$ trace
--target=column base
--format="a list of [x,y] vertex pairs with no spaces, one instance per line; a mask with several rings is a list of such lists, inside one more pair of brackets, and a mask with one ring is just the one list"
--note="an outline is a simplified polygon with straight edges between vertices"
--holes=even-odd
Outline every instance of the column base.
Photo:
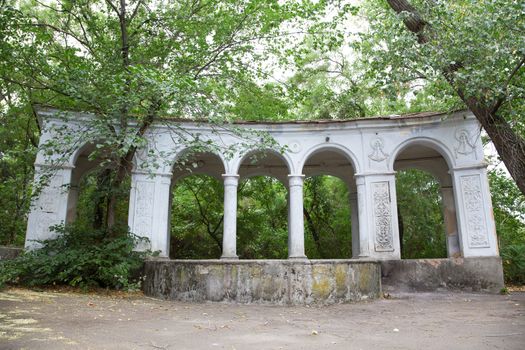
[[239,260],[239,257],[237,256],[222,256],[221,255],[220,260]]
[[308,260],[307,256],[303,255],[304,256],[290,256],[289,255],[288,260]]

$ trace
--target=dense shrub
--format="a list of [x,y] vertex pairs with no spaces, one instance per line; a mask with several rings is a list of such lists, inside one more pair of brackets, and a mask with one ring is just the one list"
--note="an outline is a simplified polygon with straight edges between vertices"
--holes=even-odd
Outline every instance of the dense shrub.
[[521,244],[517,245],[511,245],[502,247],[501,252],[500,251],[502,257],[504,270],[505,280],[508,283],[519,285],[525,284],[525,244]]
[[85,288],[90,287],[105,287],[119,289],[133,289],[139,287],[140,279],[137,273],[141,267],[146,253],[132,251],[135,244],[142,239],[130,233],[125,229],[118,229],[119,235],[108,235],[107,231],[88,229],[79,225],[70,226],[56,226],[52,228],[57,234],[56,238],[39,242],[43,248],[26,252],[16,259],[0,263],[0,285],[7,283],[27,285],[28,286],[61,284]]

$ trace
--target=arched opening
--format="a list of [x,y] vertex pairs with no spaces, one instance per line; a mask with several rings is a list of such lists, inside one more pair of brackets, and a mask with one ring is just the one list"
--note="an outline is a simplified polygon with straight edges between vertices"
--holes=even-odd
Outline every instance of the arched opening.
[[239,167],[240,183],[238,189],[237,234],[237,253],[240,259],[285,259],[288,254],[288,222],[287,177],[289,173],[289,168],[284,157],[277,152],[261,150],[249,153],[241,162]]
[[[74,224],[90,229],[100,229],[104,227],[107,220],[107,216],[108,202],[112,194],[116,194],[117,198],[117,206],[115,209],[115,225],[123,230],[127,227],[127,223],[129,202],[129,194],[131,183],[130,174],[127,174],[121,184],[117,187],[112,186],[112,181],[115,174],[113,170],[111,162],[107,162],[103,155],[106,153],[103,148],[98,151],[95,143],[87,143],[76,152],[73,161],[74,167],[72,171],[69,188],[66,224]],[[98,156],[92,157],[93,152],[97,152]]]
[[442,201],[439,182],[430,173],[416,169],[408,169],[399,171],[396,175],[396,189],[397,193],[399,233],[400,238],[401,256],[404,259],[437,258],[443,258],[447,256],[446,245],[446,241],[444,231],[444,222],[442,210]]
[[305,222],[305,251],[307,256],[311,259],[331,259],[352,258],[352,242],[350,205],[348,188],[347,184],[337,177],[328,175],[320,175],[307,178],[304,185],[304,207],[303,207]]
[[456,257],[460,255],[455,205],[451,178],[448,172],[449,168],[445,159],[439,151],[427,145],[420,144],[416,142],[402,149],[395,158],[394,169],[396,173],[396,186],[401,257],[405,259],[432,258]]
[[288,235],[287,212],[287,188],[278,180],[268,176],[255,176],[243,180],[239,187],[238,194],[237,237],[237,252],[240,259],[287,259],[287,239]]
[[308,257],[314,259],[344,259],[357,256],[359,252],[352,252],[359,248],[358,239],[357,196],[354,176],[355,170],[351,158],[341,150],[329,147],[320,149],[309,155],[304,163],[303,172],[306,177],[304,188],[304,196],[305,250]]
[[191,175],[181,179],[173,186],[170,219],[170,259],[212,259],[220,257],[222,250],[223,197],[224,193],[222,182],[213,177],[206,175]]
[[220,156],[207,152],[193,152],[189,151],[183,153],[174,164],[171,190],[170,219],[169,231],[170,239],[170,259],[215,259],[220,257],[222,252],[223,218],[223,203],[224,189],[221,175],[224,173],[224,166]]

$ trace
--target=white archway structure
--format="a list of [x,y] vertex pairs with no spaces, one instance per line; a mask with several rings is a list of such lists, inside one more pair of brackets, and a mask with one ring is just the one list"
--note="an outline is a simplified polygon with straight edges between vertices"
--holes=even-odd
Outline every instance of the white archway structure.
[[[391,260],[400,259],[400,253],[395,184],[395,170],[410,167],[419,167],[436,175],[445,191],[444,201],[449,211],[445,221],[451,222],[449,255],[467,257],[499,256],[482,144],[479,137],[480,125],[468,110],[450,114],[436,113],[424,113],[343,121],[310,121],[263,123],[235,123],[237,128],[268,132],[284,150],[273,157],[262,158],[250,167],[243,168],[244,161],[258,146],[255,141],[248,147],[236,147],[246,143],[226,128],[214,129],[211,125],[177,121],[177,128],[182,128],[189,133],[198,133],[201,138],[236,150],[229,156],[218,154],[219,163],[207,158],[197,160],[200,173],[211,173],[217,178],[220,171],[225,186],[224,211],[223,259],[236,259],[236,227],[237,189],[239,178],[263,174],[274,176],[285,183],[289,192],[289,258],[304,259],[303,184],[305,175],[333,174],[347,181],[351,194],[353,225],[354,258]],[[150,248],[165,257],[169,257],[169,223],[170,189],[174,178],[173,165],[177,157],[185,148],[169,124],[151,126],[146,136],[149,142],[146,148],[137,152],[134,162],[128,221],[131,231],[150,240]],[[38,177],[42,168],[53,166],[56,171],[30,211],[25,247],[35,247],[34,241],[52,237],[49,226],[67,221],[68,203],[70,213],[73,205],[68,200],[72,180],[79,152],[73,153],[69,161],[56,165],[40,151],[35,164]],[[80,129],[92,115],[79,113],[68,123],[58,116],[59,110],[43,109],[38,112],[43,122],[42,143],[57,136],[52,126],[68,127],[73,130]],[[168,159],[165,165],[152,169],[147,167],[147,157],[152,154]],[[348,161],[342,164],[330,160],[329,152],[340,154]],[[327,151],[326,160],[315,156]]]

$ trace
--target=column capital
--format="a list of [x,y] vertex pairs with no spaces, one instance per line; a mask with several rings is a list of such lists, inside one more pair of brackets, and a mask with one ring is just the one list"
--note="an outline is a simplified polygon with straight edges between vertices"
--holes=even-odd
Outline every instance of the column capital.
[[237,186],[238,184],[239,179],[239,175],[235,174],[223,174],[221,175],[222,177],[224,182],[224,186]]
[[39,163],[34,163],[34,167],[37,168],[41,169],[60,170],[71,170],[75,168],[75,166],[68,163],[60,164],[61,165],[57,164]]
[[147,177],[151,179],[153,179],[156,177],[164,177],[172,179],[173,173],[169,172],[152,172],[145,170],[140,170],[134,169],[131,171],[131,175],[142,175]]
[[397,172],[395,171],[389,171],[385,172],[370,172],[358,173],[354,174],[354,176],[357,180],[357,178],[362,178],[376,176],[395,176]]
[[488,165],[487,163],[481,163],[483,164],[479,164],[468,166],[467,166],[452,168],[449,170],[449,174],[453,175],[453,174],[457,172],[479,170],[483,170],[487,169]]
[[301,174],[297,174],[299,175],[288,175],[289,185],[289,187],[302,186],[303,186],[305,175]]

